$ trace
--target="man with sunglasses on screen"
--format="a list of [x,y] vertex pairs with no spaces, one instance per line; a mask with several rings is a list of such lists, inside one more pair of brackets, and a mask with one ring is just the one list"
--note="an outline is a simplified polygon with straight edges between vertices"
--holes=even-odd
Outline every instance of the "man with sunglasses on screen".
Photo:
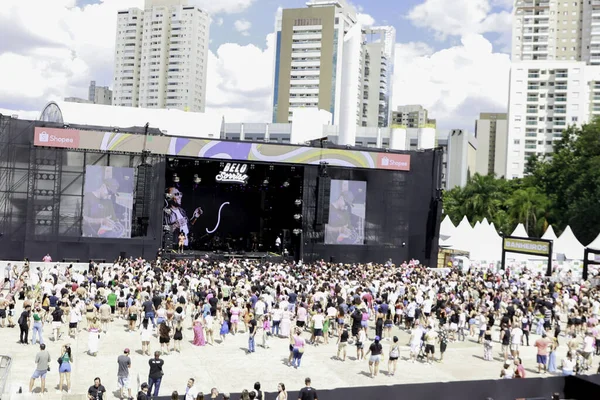
[[163,211],[163,224],[168,227],[174,238],[178,238],[181,233],[185,233],[184,247],[189,245],[190,224],[193,225],[203,212],[201,208],[197,207],[193,212],[191,221],[188,219],[186,211],[182,206],[182,201],[183,195],[178,188],[174,187],[166,188],[165,197],[167,205]]

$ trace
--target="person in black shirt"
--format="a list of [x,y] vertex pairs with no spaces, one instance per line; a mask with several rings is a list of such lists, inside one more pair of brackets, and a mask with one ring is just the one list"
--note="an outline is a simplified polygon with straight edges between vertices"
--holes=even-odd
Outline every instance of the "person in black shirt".
[[307,377],[305,380],[305,387],[301,389],[298,396],[298,400],[318,400],[317,394],[316,390],[312,387],[311,386],[311,379]]
[[[148,382],[149,383],[148,394],[153,397],[158,397],[160,387],[162,378],[164,374],[163,371],[164,360],[160,359],[160,352],[155,350],[154,358],[150,359],[149,362],[150,369],[149,373]],[[152,395],[152,389],[154,386],[154,392]]]
[[258,400],[263,400],[263,395],[261,390],[261,386],[260,382],[256,382],[254,385],[254,389],[256,393],[256,395],[255,399]]
[[255,339],[257,328],[257,322],[253,315],[254,314],[249,314],[250,320],[248,324],[249,337],[248,346],[248,353],[252,353],[255,352]]
[[380,337],[376,335],[374,342],[370,346],[367,352],[366,356],[370,354],[369,363],[369,367],[371,378],[377,376],[379,368],[379,364],[381,360],[382,356],[383,347],[380,343]]
[[91,400],[103,400],[103,396],[106,391],[105,387],[101,384],[101,380],[98,376],[94,380],[94,385],[89,388],[88,391],[88,399]]
[[27,306],[23,312],[21,314],[18,320],[18,322],[20,329],[20,339],[19,343],[24,344],[28,344],[28,340],[29,322],[30,316],[31,306]]
[[148,384],[145,382],[141,384],[141,388],[137,395],[137,400],[148,400]]

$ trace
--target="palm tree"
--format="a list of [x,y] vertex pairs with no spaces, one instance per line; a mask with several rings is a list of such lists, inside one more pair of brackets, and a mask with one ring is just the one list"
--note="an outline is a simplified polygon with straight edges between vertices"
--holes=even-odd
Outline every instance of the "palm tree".
[[488,220],[493,220],[494,215],[497,213],[502,204],[501,192],[499,189],[499,184],[500,180],[496,179],[493,175],[485,175],[475,174],[468,182],[464,189],[464,207],[469,220],[473,222],[480,221],[484,218],[488,218]]
[[516,190],[506,202],[509,209],[509,213],[515,220],[515,225],[521,222],[523,222],[528,233],[537,233],[529,231],[530,223],[532,221],[532,230],[536,230],[539,229],[538,220],[539,217],[544,215],[548,206],[548,199],[535,187],[529,187]]

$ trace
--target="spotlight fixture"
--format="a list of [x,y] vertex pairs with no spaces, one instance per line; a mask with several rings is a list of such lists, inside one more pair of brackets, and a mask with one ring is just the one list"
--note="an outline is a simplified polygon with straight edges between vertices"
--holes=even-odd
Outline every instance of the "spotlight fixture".
[[201,182],[201,178],[197,175],[199,174],[194,174],[193,181],[195,184],[199,184]]
[[290,186],[289,180],[285,180],[287,181],[283,182],[283,187],[286,188]]
[[173,181],[174,183],[178,183],[180,182],[180,178],[178,177],[177,173],[174,173],[173,176]]
[[300,214],[295,214],[294,217],[295,220],[300,220],[302,217],[302,215]]
[[266,178],[263,182],[263,186],[268,186],[269,182],[268,178]]
[[295,229],[292,231],[294,235],[298,235],[302,233],[302,230],[300,229]]
[[300,206],[302,204],[302,200],[300,199],[297,199],[297,201],[296,199],[294,203],[296,206]]

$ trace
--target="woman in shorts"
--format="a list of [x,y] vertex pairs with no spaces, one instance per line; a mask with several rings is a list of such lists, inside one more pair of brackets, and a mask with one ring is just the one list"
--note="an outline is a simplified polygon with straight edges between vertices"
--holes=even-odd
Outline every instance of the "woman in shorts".
[[[346,357],[346,350],[349,338],[349,333],[347,327],[342,325],[342,329],[340,334],[339,335],[337,343],[338,347],[337,354],[337,358],[343,360],[341,361],[345,361]],[[344,354],[342,358],[340,358],[340,354]]]
[[63,390],[63,382],[67,383],[66,384],[66,390],[69,394],[71,390],[71,381],[70,376],[72,368],[73,358],[70,345],[66,344],[62,347],[61,355],[59,359],[60,361],[59,374],[60,376],[58,388],[59,388],[59,392]]
[[169,348],[170,338],[171,329],[167,326],[165,322],[164,322],[159,325],[159,342],[161,346],[162,355],[163,354],[169,354],[170,350]]
[[364,329],[360,329],[358,335],[356,342],[357,354],[356,358],[358,359],[356,360],[363,360],[365,356],[364,349],[364,343],[366,342],[367,338],[366,333]]
[[392,376],[394,376],[397,368],[397,364],[400,354],[400,347],[398,342],[399,340],[397,336],[393,336],[393,343],[390,349],[389,355],[388,368],[388,373]]
[[380,361],[382,360],[383,354],[383,348],[380,342],[380,337],[375,335],[375,340],[370,346],[368,351],[367,351],[366,355],[370,355],[369,360],[369,368],[371,377],[373,378],[378,375]]

